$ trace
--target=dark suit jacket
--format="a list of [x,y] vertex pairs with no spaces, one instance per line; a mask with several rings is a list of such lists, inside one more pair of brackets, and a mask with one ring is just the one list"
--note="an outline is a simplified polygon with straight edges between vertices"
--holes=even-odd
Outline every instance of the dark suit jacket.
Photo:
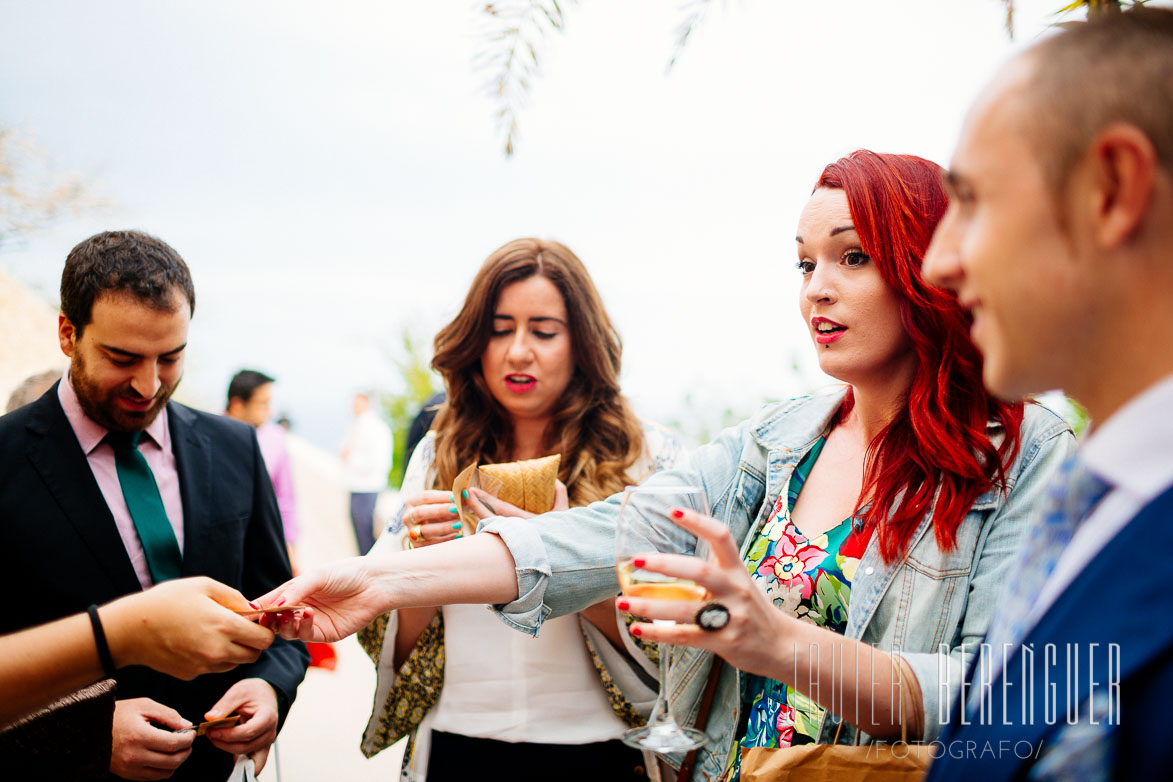
[[[1169,699],[1173,691],[1173,595],[1166,560],[1173,547],[1173,492],[1172,488],[1153,501],[1120,531],[1045,613],[1022,642],[1035,651],[1032,660],[1019,651],[1009,658],[1005,672],[991,687],[992,724],[961,725],[957,709],[941,740],[946,747],[934,749],[935,759],[926,780],[990,782],[1025,779],[1041,751],[1064,752],[1061,734],[1068,704],[1084,706],[1091,691],[1106,692],[1108,682],[1120,683],[1118,725],[1108,728],[1114,740],[1112,778],[1122,780],[1168,778],[1173,765],[1173,747],[1168,728]],[[1055,704],[1055,724],[1048,725],[1042,709],[1049,700]],[[1033,693],[1034,715],[1023,709],[1023,691]],[[1054,663],[1043,655],[1047,644],[1055,644]],[[1114,661],[1107,652],[1110,644],[1119,644],[1119,655]],[[1067,648],[1078,648],[1078,658],[1067,656]],[[1019,742],[1030,742],[1037,752],[1029,752]],[[1002,720],[1004,706],[1008,719]]]
[[[59,401],[56,385],[36,402],[0,418],[0,570],[7,585],[5,610],[0,611],[0,634],[70,615],[141,589],[112,516]],[[268,591],[291,577],[277,503],[252,427],[224,417],[206,414],[172,402],[166,412],[179,479],[184,515],[183,575],[205,575],[229,585],[251,598]],[[310,660],[302,643],[277,640],[254,664],[185,682],[142,667],[129,667],[118,671],[118,698],[148,697],[171,707],[193,722],[201,722],[203,715],[235,681],[256,676],[274,685],[283,722]],[[172,779],[224,780],[231,769],[232,757],[199,737],[191,756]]]

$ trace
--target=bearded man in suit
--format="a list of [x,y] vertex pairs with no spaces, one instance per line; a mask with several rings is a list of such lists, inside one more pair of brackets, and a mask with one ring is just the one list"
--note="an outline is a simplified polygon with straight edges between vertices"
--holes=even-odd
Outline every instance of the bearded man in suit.
[[[169,400],[181,379],[195,294],[189,270],[175,250],[157,238],[135,231],[115,231],[91,236],[70,251],[62,277],[58,340],[71,365],[63,379],[33,403],[0,419],[0,568],[14,597],[0,619],[1,634],[69,615],[172,578],[207,575],[250,595],[261,594],[291,577],[278,508],[253,429],[244,423],[194,410]],[[249,754],[262,766],[309,663],[303,644],[277,640],[253,664],[184,681],[134,665],[109,672],[117,679],[117,702],[112,730],[110,772],[114,779],[218,780],[228,777],[236,755]],[[231,713],[241,714],[240,724],[196,737],[191,724]]]

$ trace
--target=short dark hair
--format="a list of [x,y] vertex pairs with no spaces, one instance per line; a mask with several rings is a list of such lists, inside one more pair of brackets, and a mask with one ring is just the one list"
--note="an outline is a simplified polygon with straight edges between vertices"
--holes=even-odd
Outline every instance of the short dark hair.
[[1064,191],[1074,165],[1098,133],[1112,122],[1124,122],[1142,130],[1154,146],[1160,165],[1173,172],[1173,10],[1135,6],[1126,11],[1101,15],[1086,22],[1068,24],[1055,36],[1045,39],[1026,52],[1031,66],[1029,104],[1023,113],[1028,136],[1039,154],[1049,186],[1055,196]]
[[156,310],[170,312],[175,307],[174,296],[176,288],[185,297],[193,315],[195,303],[194,287],[188,267],[176,251],[162,240],[139,231],[107,231],[87,238],[72,249],[67,258],[61,280],[61,310],[73,325],[79,337],[92,318],[93,302],[103,293],[126,293],[146,303]]
[[274,378],[256,370],[244,369],[233,376],[228,387],[227,398],[229,405],[233,399],[241,399],[244,403],[248,403],[255,392],[260,387],[275,382]]

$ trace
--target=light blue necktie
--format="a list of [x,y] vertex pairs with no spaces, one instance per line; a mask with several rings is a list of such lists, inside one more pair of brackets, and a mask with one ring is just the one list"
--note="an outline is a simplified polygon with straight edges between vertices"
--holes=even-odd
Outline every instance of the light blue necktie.
[[[1004,649],[1012,649],[1021,643],[1032,619],[1036,618],[1033,609],[1041,591],[1075,532],[1110,488],[1110,483],[1093,473],[1073,455],[1062,464],[1051,483],[1043,512],[1029,525],[1023,539],[1015,567],[1011,572],[1009,585],[1003,594],[986,639],[990,654],[1000,663]],[[976,709],[980,688],[974,687],[969,703],[971,713]]]
[[143,432],[109,432],[106,438],[114,450],[116,469],[122,491],[142,545],[152,580],[156,584],[169,579],[179,578],[182,574],[182,558],[174,531],[168,518],[151,468],[137,446]]

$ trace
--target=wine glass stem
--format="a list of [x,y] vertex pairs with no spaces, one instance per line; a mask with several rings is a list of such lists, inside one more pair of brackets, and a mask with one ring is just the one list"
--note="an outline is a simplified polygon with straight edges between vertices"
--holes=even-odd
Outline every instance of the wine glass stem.
[[667,694],[668,682],[669,658],[671,650],[671,645],[662,642],[658,644],[659,654],[660,684],[656,702],[649,720],[649,725],[676,725],[675,721],[670,711]]

